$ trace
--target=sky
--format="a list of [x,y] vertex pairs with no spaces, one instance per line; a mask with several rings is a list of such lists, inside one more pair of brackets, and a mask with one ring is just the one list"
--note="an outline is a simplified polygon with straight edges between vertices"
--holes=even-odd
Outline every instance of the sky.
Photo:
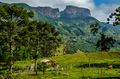
[[64,10],[66,5],[73,5],[75,6],[87,8],[91,10],[91,12],[92,16],[103,22],[106,22],[106,20],[110,14],[114,12],[116,8],[120,6],[120,0],[0,0],[0,2],[11,3],[25,3],[31,6],[37,7],[40,6],[49,6],[55,8],[59,8],[60,10]]

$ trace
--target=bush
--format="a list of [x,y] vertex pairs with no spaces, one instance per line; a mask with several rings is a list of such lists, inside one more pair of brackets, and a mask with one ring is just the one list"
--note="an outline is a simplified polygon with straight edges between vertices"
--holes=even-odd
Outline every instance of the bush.
[[18,66],[16,66],[12,69],[15,71],[24,71],[26,69],[22,67],[21,67],[17,65]]
[[44,75],[46,70],[48,70],[46,69],[50,67],[50,65],[48,65],[45,63],[38,63],[38,67],[37,67],[40,72],[41,70],[43,73]]

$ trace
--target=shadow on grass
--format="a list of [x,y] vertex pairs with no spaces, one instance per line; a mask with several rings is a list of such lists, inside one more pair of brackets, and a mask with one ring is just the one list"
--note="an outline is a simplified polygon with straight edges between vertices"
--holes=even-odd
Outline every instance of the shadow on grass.
[[106,77],[104,78],[95,78],[98,79],[120,79],[120,77]]
[[[111,64],[105,63],[95,63],[91,64],[85,64],[75,66],[78,68],[82,68],[93,67],[101,68],[102,67],[107,67]],[[112,64],[113,68],[120,68],[120,64],[113,64],[113,66]]]
[[41,74],[37,74],[37,75],[35,73],[31,73],[27,75],[29,76],[39,76]]

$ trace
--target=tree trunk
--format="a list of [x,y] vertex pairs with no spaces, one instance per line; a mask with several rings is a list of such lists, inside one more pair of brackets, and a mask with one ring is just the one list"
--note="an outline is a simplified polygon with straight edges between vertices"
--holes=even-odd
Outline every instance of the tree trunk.
[[37,71],[37,58],[35,58],[35,70],[36,76],[38,74]]
[[37,62],[38,54],[38,50],[37,50],[35,58],[35,65],[34,70],[37,76],[38,73],[37,70]]
[[39,50],[39,36],[37,42],[36,52],[35,63],[35,68],[36,76],[38,74],[37,69],[37,61]]
[[12,79],[12,68],[13,62],[13,58],[12,45],[12,36],[10,34],[10,44],[9,42],[10,50],[10,58],[11,56],[10,61],[10,66],[9,64],[10,69],[9,67],[10,73],[10,79]]
[[[12,65],[13,61],[12,63],[12,57],[10,60],[10,72],[12,75]],[[13,57],[12,48],[12,46],[10,46],[10,56]]]

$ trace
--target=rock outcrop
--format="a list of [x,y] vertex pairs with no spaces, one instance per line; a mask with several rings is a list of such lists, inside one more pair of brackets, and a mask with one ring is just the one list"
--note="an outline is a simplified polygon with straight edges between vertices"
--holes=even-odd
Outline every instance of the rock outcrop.
[[37,7],[36,10],[41,14],[48,17],[53,18],[61,18],[59,17],[64,18],[77,18],[82,17],[91,16],[90,10],[86,8],[82,8],[74,6],[68,5],[70,6],[66,6],[65,10],[61,12],[60,12],[58,8],[44,7]]
[[36,10],[41,14],[45,16],[53,18],[57,18],[60,17],[60,13],[58,8],[45,7],[37,7]]
[[[66,6],[66,7],[63,11],[59,11],[59,9],[58,8],[44,7],[32,7],[24,3],[13,3],[11,4],[16,4],[18,6],[23,6],[25,9],[30,10],[36,10],[37,13],[42,15],[45,16],[52,18],[79,18],[84,17],[91,16],[90,10],[86,8],[81,8],[76,6],[70,5]],[[0,4],[5,4],[1,2],[0,2]]]
[[75,18],[82,17],[91,16],[90,10],[85,8],[82,8],[74,6],[67,6],[65,10],[61,12],[61,17],[66,18]]

